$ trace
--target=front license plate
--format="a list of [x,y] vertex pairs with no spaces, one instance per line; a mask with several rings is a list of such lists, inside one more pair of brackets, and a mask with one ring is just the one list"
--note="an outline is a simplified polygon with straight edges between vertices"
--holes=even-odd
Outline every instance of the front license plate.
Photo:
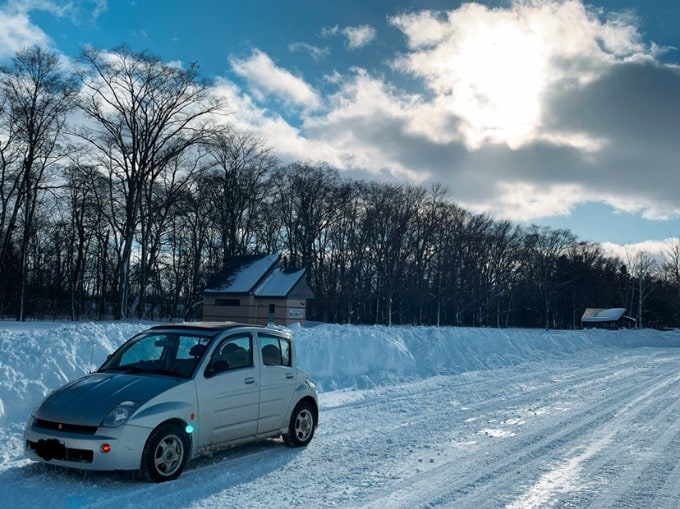
[[41,439],[36,443],[35,450],[39,457],[40,457],[46,461],[49,461],[54,459],[59,460],[64,460],[66,456],[66,448],[64,444],[55,439]]

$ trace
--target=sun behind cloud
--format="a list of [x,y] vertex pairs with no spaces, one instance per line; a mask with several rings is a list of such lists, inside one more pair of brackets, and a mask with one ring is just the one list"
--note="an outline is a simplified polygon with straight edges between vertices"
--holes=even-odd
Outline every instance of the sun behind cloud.
[[[540,33],[535,30],[529,20],[521,19],[515,11],[490,11],[487,7],[476,4],[468,4],[443,16],[429,11],[393,20],[394,24],[401,28],[409,38],[413,52],[398,62],[398,67],[425,77],[428,85],[439,97],[446,96],[446,104],[450,113],[462,118],[461,130],[468,146],[476,148],[485,143],[505,143],[512,147],[519,146],[530,137],[540,123],[542,94],[548,78],[546,60]],[[418,34],[422,30],[440,34],[439,40],[419,38]]]
[[469,145],[478,146],[485,142],[503,142],[512,147],[521,145],[540,123],[541,97],[547,80],[545,60],[539,35],[533,33],[531,29],[505,17],[478,20],[475,24],[462,26],[459,40],[454,43],[456,47],[449,59],[451,86],[451,109],[466,120],[462,129]]
[[458,9],[446,12],[424,11],[392,17],[391,23],[402,31],[406,37],[410,51],[395,60],[395,67],[421,78],[447,111],[441,113],[458,116],[461,133],[469,149],[476,149],[486,144],[504,144],[514,150],[537,139],[581,148],[601,146],[601,140],[583,140],[583,133],[548,132],[542,124],[546,92],[557,87],[581,86],[594,79],[613,61],[634,57],[636,53],[644,50],[638,43],[637,34],[619,18],[602,21],[579,1],[532,0],[514,2],[510,8],[491,8],[475,3],[464,4]]

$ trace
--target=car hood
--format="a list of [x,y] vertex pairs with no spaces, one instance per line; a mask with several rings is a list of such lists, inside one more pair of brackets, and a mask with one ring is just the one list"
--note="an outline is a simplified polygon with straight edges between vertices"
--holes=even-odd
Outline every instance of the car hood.
[[143,404],[161,393],[186,381],[174,378],[157,376],[146,376],[115,373],[93,373],[80,378],[64,386],[48,395],[33,413],[35,417],[44,420],[89,426],[99,426],[102,420],[120,403],[124,401],[135,401]]

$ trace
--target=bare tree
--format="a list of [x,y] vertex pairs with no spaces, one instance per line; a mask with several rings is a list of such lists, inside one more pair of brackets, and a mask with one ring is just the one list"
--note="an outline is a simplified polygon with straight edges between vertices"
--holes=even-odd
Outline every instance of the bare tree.
[[[9,66],[0,67],[0,90],[6,101],[2,119],[2,129],[9,133],[9,140],[14,146],[14,160],[10,161],[3,155],[3,178],[10,176],[6,171],[8,163],[16,165],[11,173],[9,185],[3,195],[3,218],[5,235],[9,237],[17,222],[22,223],[19,235],[19,306],[17,318],[22,321],[25,317],[25,299],[29,246],[35,216],[41,193],[45,190],[51,172],[65,153],[59,145],[59,140],[64,128],[67,112],[73,108],[73,99],[77,91],[77,85],[61,68],[57,55],[36,46],[17,53]],[[13,203],[14,211],[5,210],[6,200],[15,193]],[[4,149],[3,154],[11,151]]]
[[167,248],[169,238],[172,234],[171,229],[174,223],[174,216],[182,209],[178,202],[191,185],[200,167],[200,155],[195,150],[188,150],[181,155],[168,162],[165,170],[152,182],[146,182],[140,209],[140,225],[138,237],[140,241],[139,272],[139,292],[136,301],[141,308],[142,317],[147,317],[146,300],[152,276],[156,276],[156,285],[150,289],[160,296],[164,290],[160,285],[160,280],[158,276],[160,268],[166,264],[162,262],[163,249]]
[[651,295],[655,285],[655,276],[659,269],[658,261],[648,253],[644,251],[639,251],[635,252],[630,249],[626,249],[627,264],[631,275],[631,309],[636,309],[637,328],[644,328],[643,315],[645,304]]
[[202,291],[209,276],[217,272],[221,266],[221,262],[215,254],[220,250],[214,241],[215,233],[210,216],[210,205],[201,192],[206,189],[199,183],[181,192],[175,205],[176,213],[172,215],[172,223],[169,234],[171,251],[169,258],[169,269],[171,281],[171,301],[173,310],[181,310],[185,313],[193,312],[192,307],[200,303]]
[[10,270],[13,260],[12,256],[14,235],[23,200],[20,193],[21,175],[22,166],[15,164],[20,155],[18,144],[15,140],[17,135],[12,125],[11,108],[7,98],[3,93],[0,97],[0,148],[0,316],[4,316],[4,308],[7,292],[13,278],[12,274],[17,271]]
[[521,237],[519,228],[508,221],[498,221],[491,224],[486,236],[486,247],[481,251],[485,254],[479,256],[486,261],[480,268],[483,275],[483,303],[488,315],[492,311],[492,307],[495,301],[495,326],[507,325],[507,312],[505,321],[501,323],[502,305],[505,299],[506,310],[512,299],[513,286],[517,277],[518,267],[517,263]]
[[277,184],[277,195],[274,201],[280,215],[283,228],[282,235],[292,263],[303,267],[312,268],[319,259],[320,251],[319,243],[323,231],[330,226],[337,216],[337,209],[334,202],[334,194],[339,187],[339,173],[325,164],[295,163],[275,173],[274,180]]
[[220,236],[223,260],[235,255],[245,254],[253,247],[257,234],[256,225],[269,190],[269,179],[278,165],[278,160],[264,143],[251,135],[232,131],[218,131],[210,140],[205,164],[208,171],[203,174],[200,179],[216,227]]
[[70,316],[73,321],[79,319],[86,298],[85,289],[85,276],[88,259],[88,246],[96,244],[96,238],[103,222],[103,209],[101,204],[99,188],[102,183],[103,176],[92,166],[74,164],[66,170],[66,177],[68,200],[64,200],[68,205],[68,237],[70,248],[68,255],[70,269],[68,275],[68,282],[70,298],[69,306]]
[[[366,231],[367,253],[373,267],[376,304],[376,324],[384,316],[387,325],[391,325],[395,292],[405,273],[408,256],[407,248],[411,223],[424,196],[424,191],[420,188],[394,186],[385,184],[369,185],[366,191],[367,207],[363,227]],[[380,308],[383,301],[385,305],[384,313]]]
[[678,297],[680,297],[680,238],[676,238],[669,246],[664,254],[663,261],[663,267],[667,280],[678,290]]
[[117,277],[118,283],[116,318],[124,318],[129,313],[130,277],[130,264],[145,194],[151,192],[156,182],[169,170],[171,163],[189,148],[207,140],[209,134],[208,123],[212,113],[217,112],[221,106],[210,94],[207,84],[199,81],[196,66],[192,65],[185,69],[163,63],[159,58],[146,52],[135,53],[124,45],[109,53],[90,48],[83,51],[81,59],[84,67],[80,74],[83,90],[79,106],[91,121],[78,132],[79,136],[94,149],[97,160],[107,171],[114,199],[120,202],[123,212],[121,220],[111,218],[121,237]]
[[547,330],[554,325],[554,311],[552,307],[552,301],[556,293],[566,283],[557,279],[558,269],[558,261],[560,257],[567,254],[569,249],[577,240],[569,230],[559,229],[554,229],[532,225],[524,236],[524,248],[526,257],[525,266],[529,276],[539,290],[543,303],[545,326]]

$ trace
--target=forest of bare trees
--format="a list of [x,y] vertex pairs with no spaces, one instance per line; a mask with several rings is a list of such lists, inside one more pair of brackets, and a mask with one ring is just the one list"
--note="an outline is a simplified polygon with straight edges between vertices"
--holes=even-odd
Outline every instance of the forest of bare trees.
[[290,266],[306,267],[316,296],[310,305],[308,319],[342,323],[553,327],[577,328],[585,307],[625,307],[641,326],[680,325],[680,247],[671,248],[662,261],[642,252],[625,260],[606,255],[599,245],[580,241],[568,230],[520,225],[467,211],[448,200],[446,189],[350,180],[324,163],[302,161],[283,165],[263,140],[229,127],[228,106],[217,101],[193,65],[186,69],[169,65],[152,55],[123,46],[109,52],[86,48],[78,61],[65,66],[56,55],[37,46],[20,52],[0,70],[0,317],[17,319],[66,318],[70,319],[181,318],[200,299],[205,284],[227,258],[241,254],[282,253]]

